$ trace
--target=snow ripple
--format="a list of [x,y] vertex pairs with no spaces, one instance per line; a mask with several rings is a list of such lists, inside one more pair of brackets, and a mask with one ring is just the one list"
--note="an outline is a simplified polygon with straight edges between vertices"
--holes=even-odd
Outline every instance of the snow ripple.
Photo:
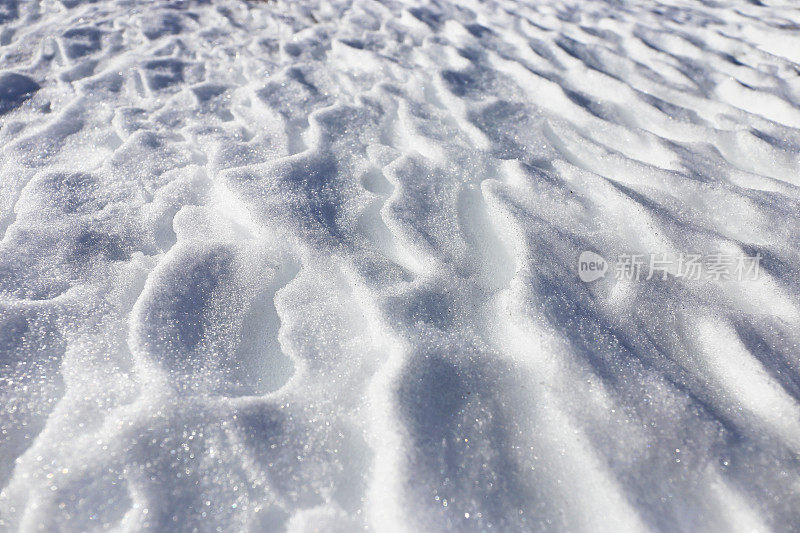
[[[800,223],[800,9],[780,0],[576,2],[341,0],[321,2],[8,0],[0,6],[0,526],[10,530],[408,530],[790,530],[800,522]],[[762,256],[762,277],[743,284],[666,280],[581,283],[576,272],[577,256],[586,249],[601,255],[728,251]]]

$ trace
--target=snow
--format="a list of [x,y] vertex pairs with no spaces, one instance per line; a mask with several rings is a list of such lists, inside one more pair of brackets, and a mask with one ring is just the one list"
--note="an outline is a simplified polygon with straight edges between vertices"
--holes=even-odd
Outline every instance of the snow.
[[[800,55],[800,9],[790,0],[645,1],[383,0],[4,0],[0,10],[0,531],[355,531],[782,531],[800,524]],[[677,272],[636,280],[615,278],[613,265],[590,284],[578,278],[578,257],[611,260],[621,254],[728,254],[760,257],[760,276],[744,280],[686,279]]]

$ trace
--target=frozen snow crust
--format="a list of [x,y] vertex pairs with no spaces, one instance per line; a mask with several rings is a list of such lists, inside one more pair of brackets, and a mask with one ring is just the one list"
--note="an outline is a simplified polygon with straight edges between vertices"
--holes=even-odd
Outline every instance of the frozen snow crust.
[[[800,12],[795,1],[430,1],[363,0],[320,2],[3,0],[0,17],[0,530],[249,531],[532,531],[715,531],[788,530],[800,524],[800,173]],[[621,253],[736,252],[762,256],[762,276],[749,282],[578,280],[575,261],[584,249],[609,258]]]

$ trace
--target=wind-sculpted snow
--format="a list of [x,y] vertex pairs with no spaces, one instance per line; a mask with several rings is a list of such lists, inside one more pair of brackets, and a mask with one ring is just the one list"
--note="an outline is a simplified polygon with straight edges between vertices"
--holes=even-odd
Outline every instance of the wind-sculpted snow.
[[[0,10],[0,529],[26,531],[281,531],[641,531],[788,531],[800,523],[800,10],[791,0],[647,1],[377,0],[3,1]],[[760,277],[743,281],[606,277],[584,284],[576,266],[583,250],[602,255],[713,252],[761,257]]]

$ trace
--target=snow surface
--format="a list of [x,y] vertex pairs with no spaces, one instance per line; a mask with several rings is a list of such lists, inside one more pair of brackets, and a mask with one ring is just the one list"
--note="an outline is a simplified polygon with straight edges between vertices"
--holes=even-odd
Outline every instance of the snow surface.
[[[14,531],[193,531],[439,531],[740,531],[797,529],[800,517],[800,8],[791,0],[572,0],[290,1],[0,0],[0,529]],[[575,261],[584,249],[600,254],[721,251],[762,256],[760,279],[746,282],[578,280]]]

